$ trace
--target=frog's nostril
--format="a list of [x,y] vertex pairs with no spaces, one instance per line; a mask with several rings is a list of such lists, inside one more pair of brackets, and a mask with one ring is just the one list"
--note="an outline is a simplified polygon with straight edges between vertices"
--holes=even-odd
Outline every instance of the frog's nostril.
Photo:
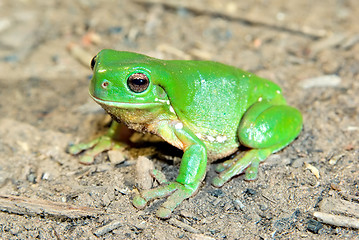
[[108,87],[109,83],[107,80],[106,80],[102,82],[101,87],[105,89]]

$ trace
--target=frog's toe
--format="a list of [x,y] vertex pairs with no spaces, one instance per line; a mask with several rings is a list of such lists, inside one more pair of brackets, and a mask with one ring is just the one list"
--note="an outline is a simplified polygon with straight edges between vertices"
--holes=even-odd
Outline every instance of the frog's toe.
[[86,149],[87,148],[84,148],[83,144],[79,143],[81,144],[69,144],[66,149],[66,152],[73,155],[76,155],[80,153]]
[[224,180],[218,176],[216,178],[215,176],[212,180],[212,185],[215,187],[221,187],[228,181]]
[[91,141],[86,143],[70,144],[68,146],[66,150],[66,152],[67,152],[73,155],[76,155],[82,152],[95,146],[100,140],[100,138],[97,138]]
[[224,183],[228,182],[232,178],[240,174],[245,173],[245,180],[253,180],[257,178],[259,165],[261,161],[263,161],[266,157],[270,155],[271,150],[265,149],[251,149],[244,154],[242,158],[235,157],[231,165],[226,169],[220,173],[212,181],[212,185],[216,187],[221,187]]
[[70,143],[71,144],[67,144],[69,145],[67,146],[65,151],[70,154],[75,155],[81,152],[82,150],[77,147],[77,145]]
[[90,155],[83,155],[82,157],[81,155],[79,162],[82,164],[86,165],[90,165],[94,163],[94,156]]
[[148,190],[144,190],[140,195],[135,196],[132,202],[134,206],[139,209],[143,209],[150,200],[166,197],[168,196],[167,200],[160,206],[156,214],[160,218],[164,219],[168,219],[175,208],[179,205],[186,199],[190,197],[195,193],[197,188],[192,188],[191,186],[187,186],[177,182],[170,183],[170,184],[153,189]]
[[135,196],[133,200],[132,201],[132,202],[135,208],[136,207],[138,209],[142,209],[146,206],[147,202],[142,196],[138,195],[136,196]]
[[112,148],[112,142],[110,138],[101,137],[93,147],[89,149],[87,149],[83,156],[80,159],[80,163],[88,165],[93,163],[96,156],[102,152],[109,150]]
[[173,210],[168,209],[161,206],[157,211],[156,214],[157,217],[162,219],[166,219],[170,218],[171,215]]
[[109,136],[104,135],[104,136],[99,137],[87,143],[82,143],[74,145],[68,147],[68,153],[75,155],[80,153],[84,151],[83,155],[80,158],[79,162],[83,164],[88,165],[93,163],[96,156],[101,153],[110,150],[115,150],[122,149],[127,146],[126,145],[126,144],[119,142],[118,142],[114,140]]
[[165,202],[161,205],[156,214],[158,218],[166,219],[170,218],[171,214],[177,206],[181,204],[184,200],[192,196],[194,192],[193,190],[188,189],[183,185],[179,184],[177,190],[170,195]]
[[233,165],[233,164],[237,159],[235,158],[233,159],[231,159],[218,164],[215,169],[216,172],[219,173],[224,171],[229,168],[229,167]]
[[259,164],[256,163],[258,162],[253,162],[255,163],[252,163],[250,167],[248,167],[245,171],[245,180],[250,181],[257,179],[258,175]]
[[228,168],[228,166],[226,164],[222,163],[221,163],[217,165],[215,169],[216,172],[218,173],[222,172]]

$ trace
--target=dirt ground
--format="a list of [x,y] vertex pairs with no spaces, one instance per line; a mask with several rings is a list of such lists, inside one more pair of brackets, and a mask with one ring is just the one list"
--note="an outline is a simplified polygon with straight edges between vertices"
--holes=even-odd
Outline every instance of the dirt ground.
[[[194,1],[157,0],[115,1],[84,0],[78,1],[0,0],[0,180],[0,239],[97,239],[294,239],[359,239],[359,233],[354,224],[359,221],[359,31],[359,0],[294,1],[277,0],[233,1],[198,0]],[[125,149],[112,158],[108,153],[100,154],[93,165],[81,165],[78,157],[67,154],[65,150],[68,144],[90,140],[107,129],[109,120],[103,110],[89,99],[88,88],[91,71],[88,66],[89,59],[103,48],[133,51],[164,59],[207,59],[233,65],[274,81],[280,85],[289,104],[300,109],[304,117],[304,129],[298,138],[289,146],[271,157],[261,165],[258,181],[246,182],[241,175],[218,189],[213,187],[209,181],[216,175],[213,164],[209,166],[207,176],[198,194],[182,203],[174,212],[170,221],[156,218],[155,211],[163,200],[154,201],[141,212],[132,206],[131,200],[137,191],[136,161],[141,155],[151,159],[156,169],[160,170],[172,181],[177,175],[181,154],[168,144],[150,140],[149,136],[135,135],[136,146]],[[330,213],[343,227],[321,220],[315,213]]]

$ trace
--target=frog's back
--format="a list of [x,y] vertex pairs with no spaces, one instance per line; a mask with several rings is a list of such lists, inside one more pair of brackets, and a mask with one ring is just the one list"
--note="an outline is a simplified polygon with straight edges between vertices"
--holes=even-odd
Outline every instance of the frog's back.
[[209,157],[214,159],[226,156],[234,152],[239,145],[237,135],[237,131],[241,118],[248,108],[255,102],[261,99],[262,95],[278,94],[279,87],[270,81],[260,78],[252,74],[234,67],[215,62],[205,61],[168,61],[167,66],[171,77],[169,81],[171,81],[166,90],[172,105],[181,121],[182,121],[205,143],[209,152]]

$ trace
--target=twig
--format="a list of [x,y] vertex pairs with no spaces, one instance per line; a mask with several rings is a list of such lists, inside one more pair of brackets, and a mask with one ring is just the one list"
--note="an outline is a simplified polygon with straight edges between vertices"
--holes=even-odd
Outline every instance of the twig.
[[340,216],[335,215],[321,212],[314,212],[314,217],[315,217],[320,221],[327,224],[336,226],[341,227],[347,227],[352,228],[359,229],[359,220],[355,218]]
[[289,33],[302,35],[311,38],[315,38],[315,39],[323,37],[327,35],[327,31],[324,30],[312,29],[308,27],[302,27],[298,25],[292,24],[282,25],[278,23],[274,22],[270,19],[264,19],[258,20],[258,18],[247,16],[243,13],[235,13],[227,12],[223,9],[216,9],[204,7],[200,5],[194,5],[189,2],[178,1],[174,0],[136,0],[134,1],[143,4],[161,4],[169,8],[176,9],[181,8],[185,8],[190,11],[196,14],[210,15],[217,16],[230,20],[238,21],[244,24],[252,25],[261,26],[279,31],[284,31]]
[[277,203],[276,201],[271,199],[265,195],[263,194],[261,194],[263,198],[264,198],[270,202],[274,204],[278,204]]
[[339,199],[329,198],[324,198],[319,204],[320,210],[325,212],[337,214],[344,214],[348,216],[351,216],[359,218],[359,204],[354,203],[347,201]]
[[24,197],[12,196],[4,195],[0,195],[0,211],[8,212],[10,213],[22,215],[35,216],[39,215],[40,216],[47,215],[59,218],[68,218],[73,219],[85,217],[95,217],[99,215],[105,213],[93,208],[85,207],[80,207],[73,205],[65,203],[55,202],[37,199],[32,199]]
[[110,232],[119,227],[122,225],[122,221],[114,220],[116,221],[113,221],[101,227],[97,228],[98,229],[94,232],[94,236],[95,235],[99,237],[104,235],[109,232]]

